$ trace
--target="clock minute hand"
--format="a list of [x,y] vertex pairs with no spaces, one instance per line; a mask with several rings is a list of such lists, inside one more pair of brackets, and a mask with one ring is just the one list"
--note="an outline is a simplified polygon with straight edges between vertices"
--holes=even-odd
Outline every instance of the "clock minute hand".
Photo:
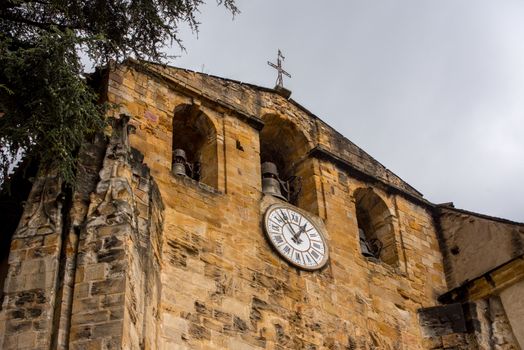
[[287,219],[286,216],[278,215],[279,218],[287,224],[290,228],[293,234],[294,237],[296,233],[295,232],[293,228]]
[[302,242],[299,238],[301,232],[300,230],[297,234],[295,231],[293,228],[293,227],[289,221],[286,217],[287,216],[284,216],[280,218],[287,223],[291,230],[293,235],[293,240],[298,244],[300,244]]
[[[286,221],[291,230],[293,234],[293,236],[296,240],[297,237],[297,234],[294,229],[293,228],[293,227],[289,221],[287,219]],[[298,234],[299,235],[300,235],[300,231]]]

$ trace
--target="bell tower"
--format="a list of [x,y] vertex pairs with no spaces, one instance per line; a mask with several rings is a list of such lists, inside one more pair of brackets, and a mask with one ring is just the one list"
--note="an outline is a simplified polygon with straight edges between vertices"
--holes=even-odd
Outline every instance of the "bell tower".
[[49,349],[416,349],[483,348],[494,342],[510,349],[521,346],[519,295],[523,279],[524,225],[429,202],[422,194],[277,87],[271,89],[178,68],[130,60],[106,70],[106,99],[119,107],[110,112],[108,133],[86,141],[79,152],[76,188],[67,191],[54,172],[40,169],[32,184],[11,240],[0,320],[0,349]]

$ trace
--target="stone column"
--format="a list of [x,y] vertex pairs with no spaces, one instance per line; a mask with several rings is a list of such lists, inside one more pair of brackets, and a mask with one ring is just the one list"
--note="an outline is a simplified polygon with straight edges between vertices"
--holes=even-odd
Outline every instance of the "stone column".
[[[150,267],[159,264],[152,262],[151,237],[147,237],[151,231],[158,232],[156,225],[152,231],[150,216],[152,211],[149,207],[152,188],[152,182],[147,166],[143,165],[141,155],[130,150],[128,139],[128,118],[123,116],[113,122],[113,133],[110,140],[100,174],[100,180],[92,196],[85,225],[80,234],[73,300],[69,345],[69,349],[105,349],[112,348],[141,349],[144,343],[151,343],[151,339],[145,340],[146,321],[150,326],[152,322],[147,314],[155,312],[155,307],[148,307],[156,298],[150,298],[148,294],[155,294],[154,285],[155,279],[146,277],[146,271],[156,270]],[[152,285],[146,285],[146,281],[153,281]]]
[[58,291],[57,303],[55,311],[56,326],[53,337],[52,349],[61,350],[67,350],[69,343],[69,336],[74,286],[75,284],[77,258],[79,238],[79,234],[85,222],[88,209],[90,202],[90,194],[94,191],[99,180],[99,175],[107,146],[107,143],[104,135],[97,135],[92,142],[83,143],[78,155],[76,179],[74,190],[71,196],[71,203],[68,215],[64,220],[68,220],[69,223],[64,231],[63,245],[61,261],[61,279],[60,288]]
[[9,269],[5,287],[5,296],[0,317],[0,349],[46,349],[50,348],[52,341],[53,322],[59,271],[60,256],[63,231],[61,181],[55,174],[49,173],[36,179],[26,204],[21,220],[12,240],[9,261]]

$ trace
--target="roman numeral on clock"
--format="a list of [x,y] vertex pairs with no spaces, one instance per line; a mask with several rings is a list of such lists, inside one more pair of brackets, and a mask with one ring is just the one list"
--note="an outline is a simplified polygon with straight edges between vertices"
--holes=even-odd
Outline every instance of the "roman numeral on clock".
[[278,244],[280,244],[284,242],[284,240],[281,235],[274,235],[273,238]]
[[309,254],[305,253],[305,256],[308,263],[311,264],[313,263],[313,261],[310,257]]

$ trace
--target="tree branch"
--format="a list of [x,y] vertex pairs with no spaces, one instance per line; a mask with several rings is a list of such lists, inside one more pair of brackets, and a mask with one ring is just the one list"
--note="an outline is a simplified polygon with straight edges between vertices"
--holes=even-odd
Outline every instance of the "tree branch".
[[49,31],[53,26],[63,31],[67,29],[77,30],[82,28],[71,25],[65,25],[52,22],[40,22],[32,20],[19,16],[14,15],[10,13],[5,13],[0,13],[0,19],[12,22],[24,24],[39,28],[44,30]]

